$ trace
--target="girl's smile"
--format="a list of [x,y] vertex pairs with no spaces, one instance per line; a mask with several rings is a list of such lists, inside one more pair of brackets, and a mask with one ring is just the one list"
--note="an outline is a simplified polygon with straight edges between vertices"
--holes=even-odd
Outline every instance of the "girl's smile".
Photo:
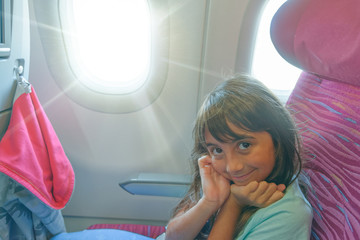
[[246,185],[252,181],[257,181],[259,182],[264,180],[269,176],[273,169],[275,164],[275,150],[271,135],[267,131],[257,132],[250,132],[242,129],[229,122],[228,123],[229,128],[238,136],[230,142],[221,142],[215,139],[210,133],[208,129],[205,130],[205,140],[208,151],[212,159],[213,168],[224,177],[238,185]]
[[232,175],[231,178],[234,182],[242,182],[247,181],[245,180],[251,176],[251,174],[256,170],[254,169],[252,170],[248,173],[242,175],[236,176],[237,175]]

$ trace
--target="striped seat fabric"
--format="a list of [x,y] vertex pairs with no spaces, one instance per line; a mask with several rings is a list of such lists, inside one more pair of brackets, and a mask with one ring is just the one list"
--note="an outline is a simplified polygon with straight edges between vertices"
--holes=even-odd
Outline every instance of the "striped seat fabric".
[[301,134],[305,151],[306,169],[313,189],[309,191],[309,199],[313,207],[314,214],[313,229],[312,235],[313,239],[360,239],[360,159],[360,88],[356,86],[322,79],[315,75],[303,72],[287,104],[295,119]]
[[305,169],[309,177],[312,188],[309,192],[308,197],[314,212],[313,228],[311,238],[325,240],[342,239],[360,239],[360,108],[360,0],[289,0],[276,12],[271,25],[271,37],[276,48],[283,58],[303,71],[286,105],[293,115],[299,129],[304,147]]

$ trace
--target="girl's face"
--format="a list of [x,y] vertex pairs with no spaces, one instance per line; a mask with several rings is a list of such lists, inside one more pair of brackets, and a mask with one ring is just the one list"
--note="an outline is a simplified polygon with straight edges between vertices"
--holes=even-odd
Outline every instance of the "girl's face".
[[235,125],[228,122],[228,124],[231,130],[239,136],[231,142],[226,142],[226,143],[217,141],[210,133],[207,128],[205,131],[205,140],[208,151],[212,159],[212,163],[215,170],[228,180],[232,181],[237,185],[242,186],[246,185],[252,181],[257,181],[259,182],[264,180],[269,176],[273,169],[275,164],[275,150],[271,135],[267,131],[257,132],[249,132],[235,126]]

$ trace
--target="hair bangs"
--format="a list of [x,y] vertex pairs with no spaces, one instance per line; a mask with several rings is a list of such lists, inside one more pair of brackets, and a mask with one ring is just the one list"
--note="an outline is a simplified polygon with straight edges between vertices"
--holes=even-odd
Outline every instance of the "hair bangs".
[[209,119],[206,123],[206,127],[210,133],[217,141],[222,142],[231,142],[234,138],[235,140],[236,135],[229,127],[225,116],[219,116]]
[[242,122],[247,122],[246,119],[238,119],[240,118],[233,119],[231,118],[231,114],[226,109],[222,108],[217,108],[215,114],[211,114],[209,110],[208,115],[208,117],[206,117],[205,124],[205,129],[207,128],[210,133],[217,141],[222,142],[231,142],[239,137],[237,133],[236,133],[229,127],[229,123],[231,123],[240,128],[245,130],[249,130],[247,128],[242,125],[241,126]]

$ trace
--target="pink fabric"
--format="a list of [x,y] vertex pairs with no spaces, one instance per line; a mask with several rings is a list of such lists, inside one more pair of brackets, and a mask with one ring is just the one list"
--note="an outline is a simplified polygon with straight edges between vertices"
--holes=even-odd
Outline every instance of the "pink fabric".
[[282,56],[290,63],[306,71],[320,75],[325,78],[348,83],[355,85],[360,85],[360,53],[360,1],[356,0],[288,0],[278,11],[273,19],[271,29],[271,35],[274,45]]
[[96,224],[91,226],[87,229],[118,229],[140,234],[144,236],[149,236],[147,237],[155,238],[164,232],[165,232],[165,227],[163,226],[140,225],[137,224]]
[[360,239],[360,124],[360,1],[356,0],[289,0],[276,12],[271,25],[271,37],[276,48],[285,60],[305,71],[301,76],[290,97],[287,105],[293,114],[304,143],[305,157],[307,161],[305,169],[309,176],[313,189],[308,196],[314,210],[312,238],[316,240]]
[[64,207],[69,200],[72,194],[74,185],[74,173],[71,165],[65,154],[54,130],[38,100],[34,88],[30,94],[23,94],[14,102],[11,119],[7,131],[1,140],[0,145],[0,171],[17,181],[29,190],[47,205],[55,209],[60,209]]
[[360,105],[360,87],[338,82],[322,79],[315,75],[303,72],[287,104],[288,108],[293,114],[303,140],[306,164],[305,169],[309,176],[313,191],[309,191],[309,200],[313,207],[314,215],[312,239],[336,240],[341,239],[360,239],[360,190],[359,186],[360,178]]

